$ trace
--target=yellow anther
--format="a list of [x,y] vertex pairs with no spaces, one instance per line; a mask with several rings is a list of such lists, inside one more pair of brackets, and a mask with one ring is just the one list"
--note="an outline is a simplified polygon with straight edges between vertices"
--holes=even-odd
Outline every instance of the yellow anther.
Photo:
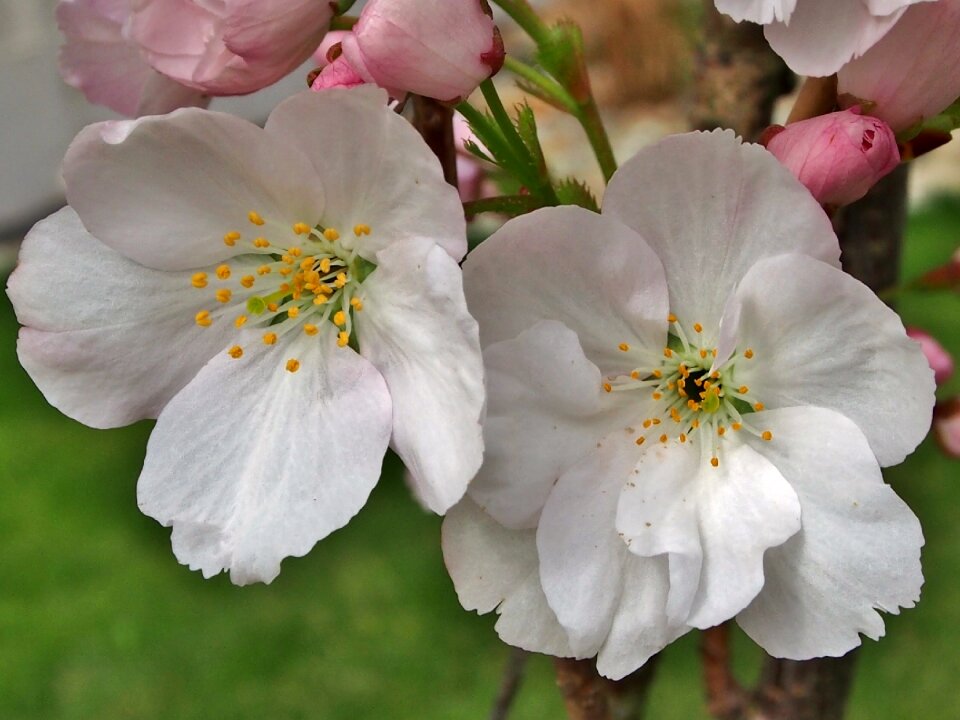
[[700,408],[700,404],[695,401],[696,400],[691,399],[687,401],[687,404],[690,409],[694,411],[698,411]]
[[662,378],[662,372],[659,370],[653,370],[652,374],[654,378],[658,379]]
[[747,359],[752,359],[754,356],[754,352],[751,348],[747,348],[744,353],[744,357]]
[[625,343],[620,343],[618,347],[620,351],[627,352],[630,348],[629,344]]
[[246,315],[240,315],[234,320],[235,327],[239,328],[243,327],[246,323],[248,319]]
[[329,273],[331,268],[331,263],[330,258],[324,258],[320,261],[320,265],[319,265],[321,272],[325,273]]
[[325,239],[331,242],[338,240],[340,236],[339,232],[333,228],[328,228],[323,231],[323,235]]
[[270,247],[269,241],[262,237],[257,237],[253,242],[254,247],[259,248],[266,248]]
[[206,310],[202,310],[195,315],[195,321],[198,326],[205,327],[209,327],[212,323],[211,313]]
[[288,252],[295,257],[300,257],[302,254],[302,247],[296,246],[289,249]]
[[662,397],[662,393],[658,392],[654,392],[651,397],[655,400],[660,400]]
[[304,325],[304,332],[309,336],[315,336],[319,332],[319,328],[315,325],[310,323]]
[[271,312],[275,312],[279,309],[279,305],[275,302],[271,302],[267,304],[267,309]]
[[714,348],[710,350],[710,355],[711,353],[712,357],[716,358],[718,353],[718,349],[716,348]]
[[764,441],[770,441],[773,439],[773,435],[771,431],[768,430],[763,432],[761,436]]
[[719,460],[716,456],[712,457],[710,461],[711,465],[715,468],[719,466]]
[[635,380],[639,380],[640,378],[640,372],[636,370],[630,372],[630,377]]
[[699,428],[700,423],[698,419],[694,419],[691,424],[691,428],[695,429]]
[[676,317],[673,313],[669,314],[667,318],[669,323],[676,323],[677,321],[677,315]]
[[277,337],[276,333],[272,332],[266,332],[262,337],[263,343],[266,345],[274,345],[277,341]]
[[659,439],[660,442],[666,444],[668,440],[668,438],[667,434],[662,434]]
[[664,348],[663,354],[665,358],[671,358],[673,354],[671,349],[667,347],[668,348]]
[[257,269],[257,273],[262,276],[271,273],[271,267],[268,265],[262,265]]
[[202,288],[206,287],[208,283],[207,279],[208,275],[204,272],[198,272],[193,275],[191,280],[194,288]]
[[231,247],[235,245],[237,241],[241,238],[241,233],[233,231],[226,233],[223,237],[224,244]]
[[226,288],[223,288],[216,291],[216,300],[221,303],[226,303],[230,301],[232,297],[232,293],[230,289]]
[[650,428],[652,424],[652,420],[650,419],[645,419],[642,424],[645,429],[649,429]]
[[283,254],[281,258],[282,262],[286,264],[291,265],[294,263],[294,257],[290,254]]
[[717,427],[717,433],[719,436],[723,436],[726,432],[726,428],[722,425]]
[[687,438],[686,434],[682,433],[679,435],[679,439],[681,443],[685,443],[687,439]]
[[302,235],[310,233],[311,227],[304,223],[300,222],[293,225],[293,231],[298,235]]
[[753,405],[755,411],[759,412],[765,409],[765,405],[761,402],[758,402]]
[[336,312],[333,317],[333,320],[336,325],[343,327],[346,323],[346,317],[345,313],[341,310]]
[[346,274],[341,272],[337,274],[336,278],[334,283],[335,287],[342,289],[347,283],[347,278]]
[[706,349],[702,349],[698,352],[702,360],[706,358],[708,353]]
[[661,420],[658,418],[653,418],[652,420],[652,424],[655,425],[659,425],[661,424]]
[[363,310],[364,306],[363,301],[359,298],[355,297],[350,299],[350,305],[358,312]]
[[749,393],[749,389],[747,385],[743,385],[738,388],[738,392],[741,394],[745,394]]
[[329,301],[328,300],[327,296],[323,295],[316,295],[313,299],[313,305],[322,305]]
[[339,347],[344,347],[348,345],[349,341],[349,335],[346,331],[342,331],[338,333],[338,338],[337,343]]
[[290,275],[293,271],[293,269],[289,267],[280,267],[279,272],[282,276],[286,277]]
[[696,333],[702,333],[703,329],[703,326],[699,323],[694,323],[693,327]]
[[234,345],[229,349],[228,353],[231,357],[235,359],[239,359],[243,354],[243,349],[238,345]]
[[641,446],[639,445],[643,445],[645,441],[645,437],[638,437],[635,441],[636,445]]
[[248,219],[253,225],[261,226],[265,224],[265,222],[261,215],[255,211],[250,211],[248,214]]
[[602,385],[603,390],[608,393],[612,392],[612,385],[608,382],[604,382]]
[[710,374],[710,378],[715,380],[720,378],[720,372],[715,370]]
[[371,229],[369,225],[363,224],[358,224],[354,226],[353,231],[356,236],[359,237],[363,235],[370,235]]
[[303,259],[300,263],[300,268],[305,271],[310,270],[315,260],[314,256],[308,256]]
[[286,365],[286,370],[291,373],[296,373],[300,368],[300,363],[296,358],[292,358],[287,360]]
[[251,275],[246,275],[241,278],[240,283],[244,288],[250,288],[254,285],[255,281],[255,277]]
[[734,431],[740,431],[742,428],[742,423],[738,422],[734,422],[731,426]]
[[287,312],[288,318],[294,318],[298,317],[299,313],[299,308],[295,306],[288,308]]
[[227,265],[222,265],[217,268],[215,272],[217,276],[220,280],[226,280],[230,278],[231,274],[231,268]]

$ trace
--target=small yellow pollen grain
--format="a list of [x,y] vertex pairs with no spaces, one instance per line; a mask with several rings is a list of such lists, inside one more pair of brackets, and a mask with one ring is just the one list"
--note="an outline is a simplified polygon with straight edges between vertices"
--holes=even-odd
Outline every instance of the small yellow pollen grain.
[[761,436],[764,441],[770,441],[773,439],[773,435],[771,431],[767,430],[769,431],[764,431]]
[[677,321],[677,316],[672,313],[668,315],[667,319],[669,323],[676,323]]
[[668,440],[668,436],[666,434],[662,434],[659,439],[660,442],[666,444]]
[[300,222],[293,225],[293,230],[295,234],[299,235],[308,234],[311,230],[310,226],[304,223]]
[[619,347],[619,350],[625,352],[629,351],[630,347],[628,343],[620,343],[618,347]]
[[347,283],[347,278],[346,274],[341,272],[337,274],[334,284],[337,288],[343,288]]
[[217,268],[215,272],[218,278],[222,280],[230,279],[231,273],[231,268],[227,265],[222,265]]
[[734,422],[731,426],[734,431],[740,431],[742,428],[742,423],[738,422]]
[[231,290],[227,288],[223,288],[216,291],[216,300],[221,303],[226,303],[230,301],[232,296]]
[[354,234],[358,237],[365,235],[370,235],[371,229],[369,225],[363,224],[356,224],[353,229]]
[[250,211],[248,214],[248,219],[253,225],[261,226],[265,224],[265,222],[261,215],[255,211]]
[[277,341],[277,337],[276,333],[268,332],[262,336],[263,343],[266,345],[274,345]]
[[191,280],[194,288],[202,288],[206,287],[208,283],[207,279],[208,275],[204,272],[198,272],[193,275]]
[[259,238],[254,239],[253,243],[254,247],[259,248],[266,248],[270,247],[269,241],[262,237],[257,237]]
[[323,235],[325,239],[331,242],[338,240],[340,236],[339,232],[333,228],[328,228],[324,230]]
[[310,323],[304,325],[304,332],[309,336],[315,336],[319,332],[319,328],[315,325]]
[[262,265],[257,269],[257,273],[262,276],[271,273],[271,267],[268,265]]
[[224,244],[228,246],[235,246],[236,242],[241,238],[241,233],[234,231],[232,231],[225,234],[223,238]]
[[612,392],[612,385],[608,382],[604,382],[602,385],[603,390],[608,393]]
[[279,309],[279,305],[274,302],[272,302],[267,304],[267,309],[271,312],[275,312]]
[[643,445],[645,441],[645,437],[638,437],[635,441],[636,445]]
[[764,410],[765,406],[762,402],[758,402],[753,405],[755,411],[759,412],[763,410]]
[[240,315],[234,320],[235,327],[239,328],[243,327],[246,323],[248,319],[246,315]]
[[237,359],[241,358],[243,354],[243,349],[239,345],[235,345],[229,349],[228,353],[232,358]]
[[363,301],[359,298],[355,297],[350,299],[350,305],[358,312],[363,310],[364,306]]
[[287,360],[286,365],[286,370],[291,373],[296,373],[300,368],[300,363],[296,358],[292,358]]
[[336,325],[343,327],[346,323],[346,315],[342,310],[335,313],[333,317],[333,320]]
[[195,321],[198,326],[205,327],[209,327],[212,323],[211,313],[206,310],[202,310],[195,315]]
[[719,459],[716,457],[712,457],[710,461],[711,465],[715,468],[719,466]]
[[344,347],[348,345],[349,341],[349,335],[346,331],[341,331],[338,335],[338,339],[337,343],[339,347]]
[[744,353],[744,357],[747,359],[752,359],[754,356],[754,352],[751,348],[747,348]]
[[299,313],[299,308],[295,306],[288,308],[287,312],[288,318],[294,318],[298,317]]

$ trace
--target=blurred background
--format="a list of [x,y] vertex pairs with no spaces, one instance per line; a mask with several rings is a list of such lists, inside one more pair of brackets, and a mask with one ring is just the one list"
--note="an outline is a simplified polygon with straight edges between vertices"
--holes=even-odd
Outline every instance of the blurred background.
[[[408,496],[397,461],[388,458],[380,485],[359,517],[300,559],[288,559],[274,584],[236,589],[223,575],[209,581],[177,564],[169,548],[169,532],[136,510],[135,486],[151,422],[113,431],[92,431],[50,409],[15,359],[17,324],[6,296],[0,296],[0,647],[0,720],[295,718],[365,719],[486,718],[496,695],[509,651],[495,638],[493,619],[461,611],[439,555],[439,519],[425,514]],[[885,718],[955,718],[960,706],[960,472],[929,439],[907,462],[888,473],[888,479],[922,519],[927,539],[924,594],[918,608],[888,619],[888,638],[863,648],[850,715],[854,720]],[[60,81],[56,68],[58,37],[52,13],[56,0],[0,0],[0,278],[13,268],[18,242],[31,224],[63,203],[57,168],[66,146],[83,124],[109,117]],[[552,14],[572,16],[584,25],[598,99],[610,125],[619,159],[666,133],[684,130],[699,3],[682,0],[557,0],[540,3]],[[911,178],[911,212],[904,262],[906,280],[948,261],[960,242],[960,141],[915,162]],[[650,717],[668,720],[704,718],[697,636],[692,633],[666,650],[653,691]],[[931,331],[954,355],[960,354],[960,295],[910,291],[897,298],[906,323]],[[558,174],[578,174],[599,185],[599,174],[575,123],[537,106],[546,152]],[[517,720],[564,717],[549,658],[533,655],[511,717]],[[261,121],[278,100],[304,87],[306,68],[254,97],[214,101],[213,107]],[[751,681],[760,655],[748,639],[736,635],[737,668]],[[960,381],[940,389],[943,397],[958,394]],[[508,51],[520,41],[505,27]]]

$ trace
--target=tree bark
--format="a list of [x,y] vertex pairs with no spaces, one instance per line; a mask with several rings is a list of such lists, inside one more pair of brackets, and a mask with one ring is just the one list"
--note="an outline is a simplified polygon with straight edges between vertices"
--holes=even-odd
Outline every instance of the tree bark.
[[555,660],[557,682],[571,720],[643,720],[646,716],[647,701],[658,659],[656,655],[636,672],[619,681],[612,681],[602,677],[597,673],[594,660],[575,660],[560,657]]

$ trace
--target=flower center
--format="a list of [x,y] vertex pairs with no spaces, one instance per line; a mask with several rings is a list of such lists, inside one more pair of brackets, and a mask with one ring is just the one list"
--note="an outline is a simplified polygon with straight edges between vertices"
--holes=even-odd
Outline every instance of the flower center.
[[[603,389],[607,392],[638,391],[650,394],[654,410],[651,415],[643,420],[641,429],[633,428],[629,430],[637,432],[636,445],[643,445],[650,437],[666,445],[673,437],[681,443],[700,440],[702,450],[709,453],[709,462],[714,467],[719,467],[722,442],[730,432],[747,431],[766,441],[774,439],[770,431],[757,429],[749,420],[749,416],[764,410],[764,404],[757,399],[747,386],[736,381],[737,364],[755,360],[755,352],[749,348],[735,352],[721,366],[715,366],[717,349],[705,346],[701,323],[692,324],[692,342],[677,317],[671,314],[668,318],[671,327],[667,343],[659,362],[638,367],[625,375],[610,376],[603,381]],[[619,350],[626,353],[632,351],[629,343],[620,343]]]
[[[342,347],[355,343],[354,314],[363,310],[363,300],[358,294],[363,282],[376,266],[358,255],[355,242],[345,243],[335,228],[298,222],[292,226],[294,241],[279,247],[261,235],[249,241],[250,251],[216,268],[212,277],[206,272],[196,272],[191,279],[194,288],[205,289],[213,283],[215,305],[196,313],[194,320],[200,327],[209,327],[215,322],[229,320],[238,328],[259,328],[263,344],[272,346],[285,334],[298,329],[311,337],[332,328],[337,334],[337,344]],[[231,248],[243,240],[240,232],[231,231],[224,235],[223,242]],[[352,229],[356,241],[371,233],[370,226],[359,224]],[[266,223],[256,211],[250,211],[248,221],[259,229]],[[234,345],[227,352],[234,359],[242,358],[244,351],[242,345]],[[296,358],[288,358],[286,366],[287,371],[296,372],[301,364]]]

